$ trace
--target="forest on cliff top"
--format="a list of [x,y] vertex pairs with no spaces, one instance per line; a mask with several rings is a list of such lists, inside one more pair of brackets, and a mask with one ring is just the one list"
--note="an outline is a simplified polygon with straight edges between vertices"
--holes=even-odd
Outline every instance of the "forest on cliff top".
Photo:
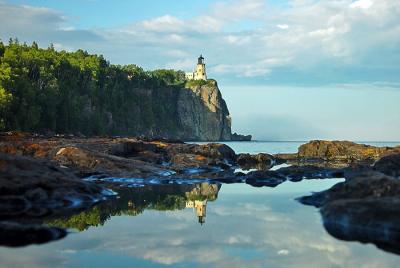
[[8,44],[0,43],[0,131],[16,130],[34,132],[67,133],[91,135],[138,135],[161,136],[167,134],[172,137],[178,131],[179,125],[177,118],[175,101],[180,88],[185,87],[185,75],[183,71],[165,70],[146,71],[135,65],[127,65],[123,66],[110,64],[102,55],[92,55],[80,49],[75,52],[57,51],[52,44],[47,48],[39,48],[35,41],[31,45],[21,44],[15,39],[10,39]]

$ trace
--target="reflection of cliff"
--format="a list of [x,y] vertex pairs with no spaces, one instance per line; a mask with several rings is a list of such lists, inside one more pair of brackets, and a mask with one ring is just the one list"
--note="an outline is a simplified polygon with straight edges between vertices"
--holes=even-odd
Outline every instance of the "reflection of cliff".
[[[92,226],[100,226],[113,216],[127,215],[134,216],[141,214],[144,210],[148,209],[164,211],[171,210],[181,210],[187,208],[187,202],[193,202],[212,201],[217,199],[218,192],[221,185],[203,183],[202,184],[186,185],[160,185],[148,186],[140,188],[123,188],[117,189],[120,198],[107,201],[96,206],[91,209],[69,217],[53,219],[45,222],[50,225],[66,228],[72,228],[81,231],[85,230]],[[204,216],[202,221],[204,222],[205,212],[204,206]]]

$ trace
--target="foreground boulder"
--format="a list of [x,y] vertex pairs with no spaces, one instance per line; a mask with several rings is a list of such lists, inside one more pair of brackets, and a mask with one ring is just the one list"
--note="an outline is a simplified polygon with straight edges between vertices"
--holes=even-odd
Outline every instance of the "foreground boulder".
[[75,213],[87,208],[113,194],[113,192],[97,185],[84,182],[71,173],[60,168],[47,161],[30,159],[31,158],[0,153],[0,245],[9,246],[23,246],[31,244],[39,244],[62,238],[68,233],[64,230],[57,228],[36,225],[46,218],[58,215]]
[[339,183],[325,191],[313,194],[313,195],[300,198],[299,201],[305,204],[320,207],[324,225],[327,231],[333,236],[343,240],[354,241],[359,241],[363,243],[372,243],[383,249],[391,252],[400,253],[400,213],[400,180],[377,172],[368,171],[357,174],[353,174],[347,177],[345,182]]
[[375,170],[379,171],[387,175],[395,177],[400,177],[400,154],[394,154],[392,155],[384,156],[375,163],[373,167],[374,169]]
[[14,218],[40,217],[51,214],[56,211],[68,210],[84,208],[105,198],[109,192],[103,188],[97,185],[84,182],[76,177],[71,173],[64,170],[46,161],[41,161],[19,156],[8,155],[0,153],[0,220]]

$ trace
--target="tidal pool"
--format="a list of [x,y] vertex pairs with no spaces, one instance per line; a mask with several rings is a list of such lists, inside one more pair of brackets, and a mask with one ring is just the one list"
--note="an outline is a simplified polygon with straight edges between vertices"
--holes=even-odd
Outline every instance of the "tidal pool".
[[180,267],[398,267],[400,259],[398,255],[388,253],[378,249],[373,245],[341,241],[330,236],[324,229],[317,209],[298,203],[295,198],[308,194],[312,191],[319,191],[329,188],[341,179],[328,179],[326,180],[304,180],[300,182],[286,182],[274,188],[263,187],[257,188],[244,184],[234,184],[152,185],[136,188],[125,188],[115,189],[119,194],[119,198],[101,203],[89,210],[76,215],[46,221],[48,225],[70,228],[71,233],[64,239],[38,246],[34,245],[22,248],[12,248],[0,247],[0,267],[157,267],[161,266]]

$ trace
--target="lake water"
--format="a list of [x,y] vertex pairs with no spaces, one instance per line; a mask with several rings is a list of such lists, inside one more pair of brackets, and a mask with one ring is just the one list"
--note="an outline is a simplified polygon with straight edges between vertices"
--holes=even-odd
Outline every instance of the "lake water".
[[[326,232],[321,222],[321,218],[316,208],[299,204],[295,198],[329,188],[342,179],[312,180],[297,182],[285,182],[275,188],[255,188],[245,184],[233,184],[213,185],[205,184],[189,185],[149,186],[138,188],[118,189],[119,198],[102,203],[85,212],[69,217],[47,220],[47,224],[70,228],[71,232],[66,238],[39,246],[35,245],[22,248],[10,248],[0,247],[0,267],[161,267],[358,267],[399,267],[400,256],[377,249],[374,245],[341,241],[334,238]],[[243,142],[245,143],[227,143],[239,152],[270,152],[295,152],[300,143],[290,142]]]

